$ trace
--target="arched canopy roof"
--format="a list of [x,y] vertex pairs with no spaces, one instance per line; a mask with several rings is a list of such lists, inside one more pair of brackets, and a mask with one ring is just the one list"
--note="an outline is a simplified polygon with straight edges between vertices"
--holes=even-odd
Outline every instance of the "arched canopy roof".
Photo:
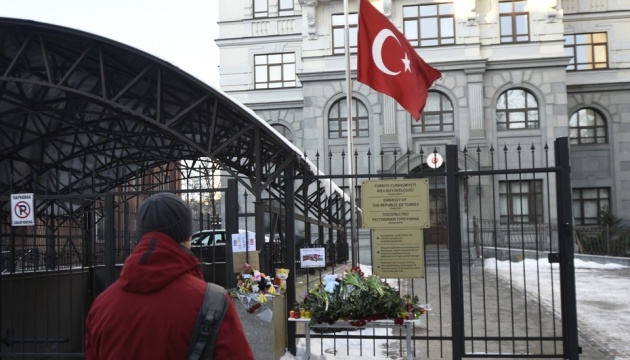
[[[61,194],[108,191],[141,173],[166,163],[210,157],[236,177],[249,180],[251,190],[256,194],[264,189],[281,192],[280,175],[288,165],[292,165],[296,175],[319,174],[310,161],[252,111],[233,100],[226,94],[204,83],[165,61],[115,41],[77,30],[37,22],[0,17],[0,182],[0,196],[21,191],[44,193],[52,189]],[[332,186],[322,186],[322,193],[302,199],[302,203],[330,196]],[[345,197],[335,185],[333,192],[345,202]]]

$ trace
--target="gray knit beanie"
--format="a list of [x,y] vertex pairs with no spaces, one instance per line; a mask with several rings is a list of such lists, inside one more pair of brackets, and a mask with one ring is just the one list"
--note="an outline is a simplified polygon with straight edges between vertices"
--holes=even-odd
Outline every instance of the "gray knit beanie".
[[169,193],[160,193],[150,197],[142,203],[137,212],[137,235],[139,241],[145,233],[153,231],[160,232],[170,236],[178,243],[184,242],[190,238],[192,234],[192,214],[189,205],[176,195]]

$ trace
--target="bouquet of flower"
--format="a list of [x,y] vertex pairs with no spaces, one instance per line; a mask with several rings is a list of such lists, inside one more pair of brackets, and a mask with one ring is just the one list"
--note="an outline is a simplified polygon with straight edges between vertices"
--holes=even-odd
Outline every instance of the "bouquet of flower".
[[418,305],[418,298],[407,295],[401,297],[398,291],[375,275],[366,276],[358,266],[345,271],[343,276],[332,274],[324,276],[323,281],[308,293],[304,299],[302,306],[311,316],[311,322],[332,324],[340,319],[348,322],[352,325],[360,327],[365,325],[367,321],[382,319],[393,319],[397,324],[402,324],[405,319],[416,319],[424,313],[424,308]]

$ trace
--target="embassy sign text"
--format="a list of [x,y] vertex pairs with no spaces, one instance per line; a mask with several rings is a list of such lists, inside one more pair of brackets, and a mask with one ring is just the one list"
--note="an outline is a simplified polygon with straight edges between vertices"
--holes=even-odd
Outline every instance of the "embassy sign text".
[[362,197],[363,227],[370,228],[399,228],[403,227],[426,228],[430,227],[429,218],[428,179],[404,179],[402,180],[391,180],[363,181],[362,186]]

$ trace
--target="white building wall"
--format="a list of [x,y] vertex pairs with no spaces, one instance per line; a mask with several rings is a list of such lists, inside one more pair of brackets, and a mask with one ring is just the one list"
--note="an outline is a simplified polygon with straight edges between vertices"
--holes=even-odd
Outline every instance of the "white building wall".
[[[370,116],[370,138],[354,138],[358,153],[373,153],[371,165],[364,156],[358,165],[359,170],[390,171],[394,169],[380,169],[379,150],[396,148],[401,154],[411,151],[415,163],[421,148],[426,154],[449,144],[487,149],[520,144],[526,149],[523,160],[542,165],[545,151],[537,151],[531,160],[530,146],[540,149],[549,146],[548,156],[553,160],[553,143],[556,138],[569,135],[568,121],[573,112],[584,106],[591,106],[605,114],[608,124],[609,144],[572,146],[573,187],[611,187],[612,211],[630,221],[630,165],[630,5],[626,0],[528,0],[530,42],[501,44],[498,8],[498,0],[454,0],[456,45],[416,49],[424,60],[441,71],[444,76],[431,88],[447,95],[453,104],[456,118],[455,128],[453,132],[411,134],[411,117],[393,100],[356,81],[352,82],[352,91],[368,108]],[[322,168],[340,172],[341,163],[328,164],[328,152],[339,153],[347,149],[346,139],[328,139],[327,115],[332,102],[345,96],[345,56],[332,54],[331,14],[343,14],[343,0],[294,0],[295,16],[274,17],[278,1],[269,0],[270,17],[262,19],[251,18],[251,0],[220,1],[219,10],[220,88],[253,109],[272,124],[282,124],[292,131],[295,145],[312,158],[319,151]],[[512,87],[523,87],[535,94],[540,106],[540,128],[529,130],[496,130],[496,104],[499,94]],[[564,34],[602,31],[608,34],[608,70],[565,71],[569,60],[564,51]],[[296,52],[299,87],[268,90],[254,89],[253,55],[273,52]],[[371,2],[386,14],[398,29],[402,30],[402,6],[436,2],[427,0],[377,0]],[[356,68],[356,56],[352,55],[350,63],[354,80]],[[358,0],[349,0],[350,12],[356,12]]]

